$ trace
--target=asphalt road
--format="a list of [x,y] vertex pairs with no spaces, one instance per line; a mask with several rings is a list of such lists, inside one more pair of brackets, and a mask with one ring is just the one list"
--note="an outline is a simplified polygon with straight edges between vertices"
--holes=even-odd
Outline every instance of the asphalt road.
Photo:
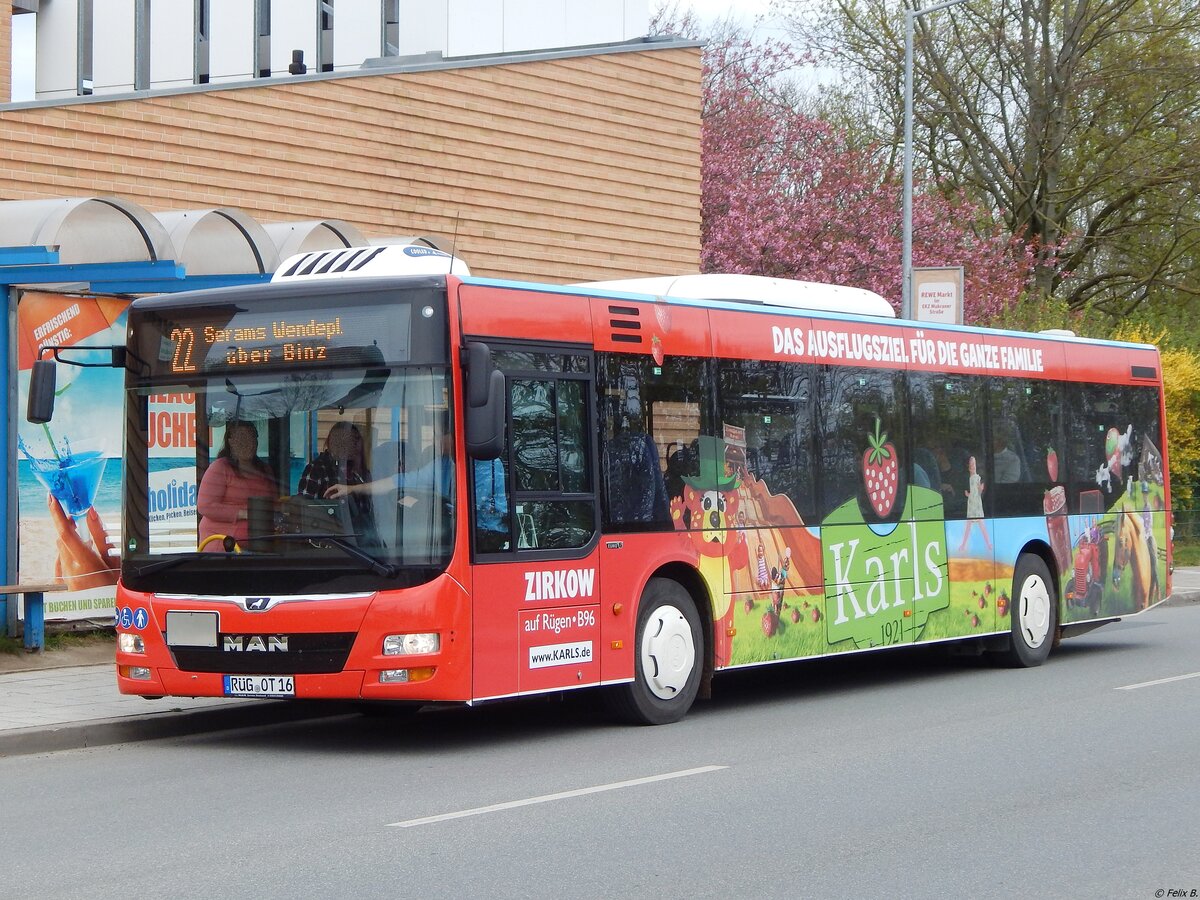
[[1065,642],[1040,669],[1012,671],[922,650],[744,671],[717,680],[715,697],[678,724],[654,729],[611,725],[585,697],[384,719],[349,716],[267,728],[0,760],[1,884],[38,898],[67,897],[687,897],[1155,897],[1158,890],[1200,891],[1200,604],[1160,609]]

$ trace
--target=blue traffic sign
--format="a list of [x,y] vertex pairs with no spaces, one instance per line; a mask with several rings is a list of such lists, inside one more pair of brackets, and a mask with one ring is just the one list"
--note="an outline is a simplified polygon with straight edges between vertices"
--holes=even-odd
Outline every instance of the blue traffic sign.
[[146,626],[148,622],[148,614],[145,608],[139,608],[134,611],[133,620],[133,627],[137,630],[143,630]]
[[127,629],[130,628],[133,622],[133,612],[131,608],[127,606],[121,608],[120,612],[119,623],[120,627]]

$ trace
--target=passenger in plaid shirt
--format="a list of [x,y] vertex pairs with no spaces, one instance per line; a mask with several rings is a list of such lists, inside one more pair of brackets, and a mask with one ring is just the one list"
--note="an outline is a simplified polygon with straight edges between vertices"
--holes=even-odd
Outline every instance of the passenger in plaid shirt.
[[[300,478],[298,486],[299,493],[315,499],[323,499],[332,486],[338,484],[362,484],[371,481],[371,474],[365,465],[363,439],[357,426],[348,422],[337,422],[331,427],[325,442],[325,449],[307,465]],[[372,520],[371,501],[367,494],[359,494],[350,497],[350,511],[355,530],[361,534],[369,532]]]

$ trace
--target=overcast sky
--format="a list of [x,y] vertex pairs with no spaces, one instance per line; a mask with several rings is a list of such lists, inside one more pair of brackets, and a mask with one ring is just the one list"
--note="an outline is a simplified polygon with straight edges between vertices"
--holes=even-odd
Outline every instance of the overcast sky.
[[701,18],[712,19],[724,17],[728,13],[732,13],[739,19],[749,21],[768,12],[769,0],[737,0],[736,4],[728,0],[681,0],[680,6],[690,6]]
[[[754,25],[759,18],[767,16],[770,11],[771,0],[697,0],[679,0],[680,9],[690,7],[702,21],[713,21],[731,16],[736,20],[747,26]],[[756,33],[765,36],[784,38],[782,30],[772,26],[770,18],[759,24]],[[652,14],[654,9],[671,0],[652,0],[651,6]]]

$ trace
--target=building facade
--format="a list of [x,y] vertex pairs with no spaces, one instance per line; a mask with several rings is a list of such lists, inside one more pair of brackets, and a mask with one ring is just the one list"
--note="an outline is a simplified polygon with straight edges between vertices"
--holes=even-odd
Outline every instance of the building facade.
[[109,195],[124,196],[151,210],[225,206],[241,208],[263,220],[333,218],[349,221],[367,234],[433,234],[451,237],[478,274],[563,282],[697,271],[699,260],[700,155],[699,50],[691,46],[626,47],[497,58],[471,65],[419,64],[363,73],[304,76],[257,84],[183,89],[144,96],[88,98],[0,106],[0,199]]

